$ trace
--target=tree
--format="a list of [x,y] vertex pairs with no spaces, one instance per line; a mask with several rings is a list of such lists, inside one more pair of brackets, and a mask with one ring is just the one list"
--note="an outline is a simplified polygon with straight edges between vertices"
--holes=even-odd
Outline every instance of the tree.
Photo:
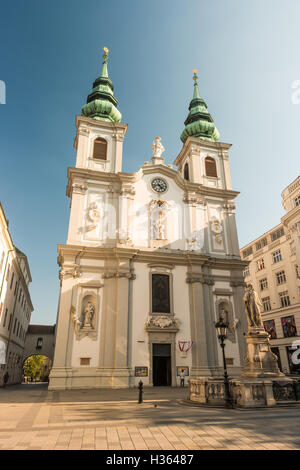
[[24,363],[24,375],[25,377],[29,377],[32,379],[36,379],[40,377],[43,373],[44,365],[44,356],[40,355],[34,355],[27,358]]

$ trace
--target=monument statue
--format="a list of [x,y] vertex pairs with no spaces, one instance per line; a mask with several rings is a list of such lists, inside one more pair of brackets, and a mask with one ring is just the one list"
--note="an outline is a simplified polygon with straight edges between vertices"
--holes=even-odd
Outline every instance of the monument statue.
[[161,156],[165,149],[164,148],[160,141],[161,141],[161,137],[156,137],[152,144],[153,153],[153,157],[156,157],[161,158]]
[[243,298],[245,304],[245,308],[249,327],[254,327],[263,328],[263,325],[260,310],[262,305],[258,296],[254,289],[252,284],[248,284],[246,288],[245,294]]
[[83,315],[84,315],[84,319],[83,326],[85,328],[93,328],[92,323],[93,315],[94,317],[95,308],[92,302],[88,302],[86,307],[85,307]]

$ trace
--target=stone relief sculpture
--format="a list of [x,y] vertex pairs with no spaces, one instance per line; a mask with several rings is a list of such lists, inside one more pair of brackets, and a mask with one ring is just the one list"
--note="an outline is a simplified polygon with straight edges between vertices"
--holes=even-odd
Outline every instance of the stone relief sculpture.
[[88,231],[93,229],[97,227],[98,222],[104,217],[104,210],[102,206],[99,202],[94,202],[90,204],[88,212],[88,220],[93,223],[88,225],[87,226]]
[[173,317],[173,318],[167,317],[169,316],[160,315],[158,316],[154,315],[149,318],[148,319],[146,323],[146,327],[153,327],[151,326],[157,327],[162,329],[165,328],[170,327],[174,327],[178,328],[179,324],[177,319]]
[[260,310],[262,306],[259,298],[252,285],[253,284],[248,284],[246,288],[245,294],[243,298],[249,327],[263,328],[263,325]]
[[82,314],[79,316],[76,312],[75,306],[72,306],[70,311],[72,319],[74,326],[75,337],[79,340],[84,336],[88,336],[92,339],[96,339],[97,333],[94,324],[95,323],[94,319],[96,310],[94,304],[91,300],[91,296],[87,296],[87,298],[83,299],[82,306]]
[[83,328],[93,329],[92,322],[95,311],[95,308],[92,302],[88,302],[86,307],[85,308],[83,313],[84,317]]
[[161,158],[161,156],[165,149],[164,148],[160,141],[161,141],[161,137],[156,137],[152,144],[153,153],[153,157],[156,157]]
[[195,231],[191,233],[191,237],[186,239],[188,245],[188,249],[190,250],[201,251],[204,245],[204,236],[203,231]]
[[151,239],[156,240],[167,240],[167,206],[165,202],[161,201],[152,201],[150,205],[151,237]]
[[223,243],[222,242],[222,237],[223,227],[221,221],[214,217],[214,218],[211,224],[211,229],[215,237],[215,241],[219,244]]
[[219,319],[224,321],[224,322],[228,323],[227,337],[231,342],[235,343],[236,341],[235,331],[238,321],[233,319],[233,315],[232,310],[229,305],[228,301],[222,301],[219,305],[218,310],[219,308]]

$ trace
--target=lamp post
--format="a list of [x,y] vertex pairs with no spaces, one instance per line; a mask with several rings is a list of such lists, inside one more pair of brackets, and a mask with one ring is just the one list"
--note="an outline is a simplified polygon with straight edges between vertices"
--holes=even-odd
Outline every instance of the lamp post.
[[217,329],[217,333],[220,344],[222,351],[223,359],[224,375],[224,379],[225,401],[225,407],[228,408],[233,408],[233,401],[231,396],[230,391],[228,376],[226,363],[225,352],[225,340],[227,336],[227,333],[228,323],[224,321],[224,320],[221,316],[219,320],[215,325],[216,329]]

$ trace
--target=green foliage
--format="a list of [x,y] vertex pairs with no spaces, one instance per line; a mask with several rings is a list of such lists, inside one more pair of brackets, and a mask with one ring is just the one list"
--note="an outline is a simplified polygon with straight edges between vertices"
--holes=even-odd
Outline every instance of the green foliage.
[[44,366],[44,362],[45,356],[39,355],[33,355],[26,359],[24,365],[24,376],[29,377],[33,379],[37,379],[38,378],[43,374]]

